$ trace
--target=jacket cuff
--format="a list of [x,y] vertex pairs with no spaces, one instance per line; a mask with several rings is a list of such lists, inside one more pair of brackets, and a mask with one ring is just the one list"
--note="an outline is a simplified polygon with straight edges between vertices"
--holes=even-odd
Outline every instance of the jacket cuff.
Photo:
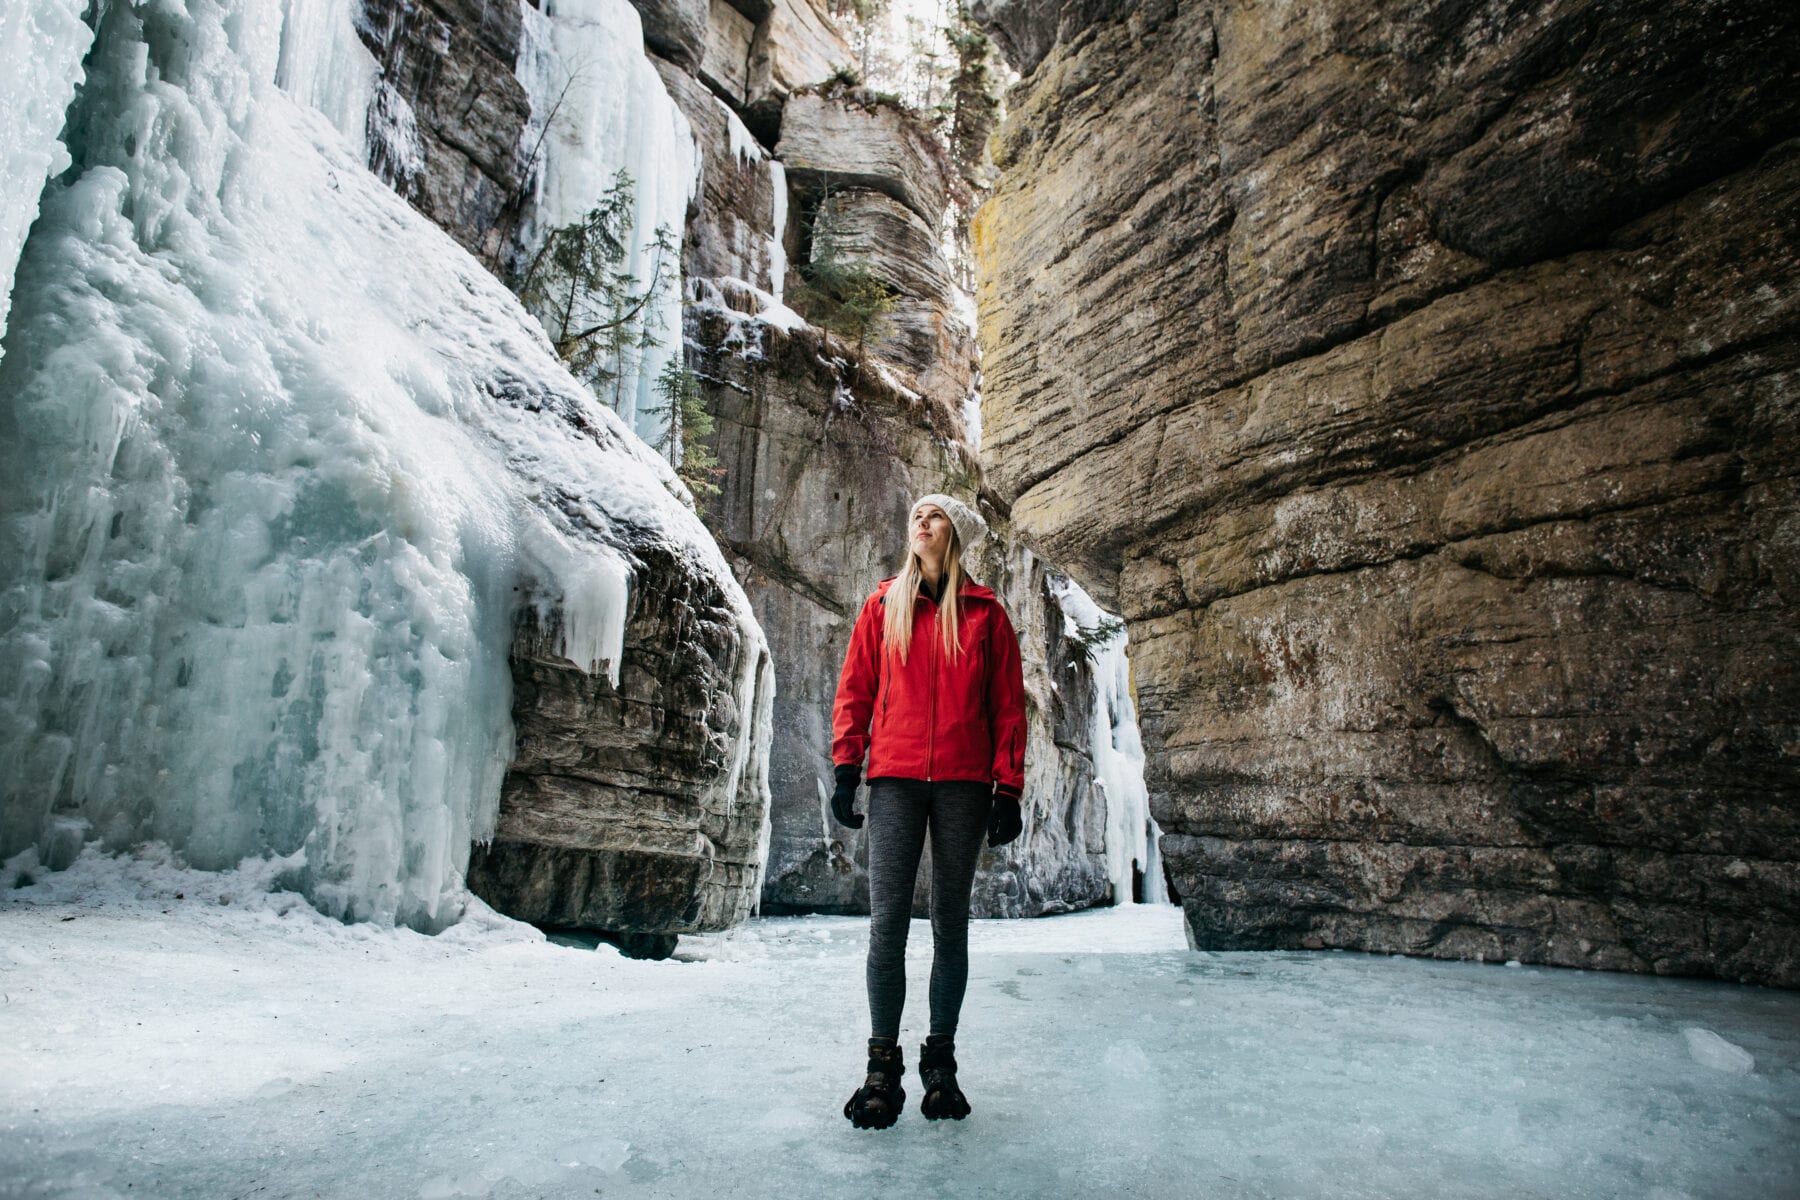
[[994,786],[995,795],[1005,797],[1016,803],[1021,799],[1021,789],[1006,784],[997,782]]

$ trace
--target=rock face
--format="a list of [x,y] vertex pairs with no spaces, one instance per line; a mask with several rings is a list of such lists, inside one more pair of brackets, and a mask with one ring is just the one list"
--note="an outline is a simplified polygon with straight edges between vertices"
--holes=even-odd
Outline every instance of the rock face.
[[1666,5],[1653,22],[1600,3],[1530,3],[1499,19],[1461,7],[1394,3],[1316,18],[1280,4],[1139,6],[1116,20],[1063,18],[1061,39],[1018,95],[996,150],[1005,177],[977,223],[986,377],[984,465],[1023,535],[1129,619],[1153,807],[1195,945],[1212,948],[1333,947],[1706,975],[1800,986],[1800,504],[1792,465],[1799,447],[1800,98],[1786,82],[1800,65],[1800,32],[1779,4]]
[[1032,74],[1056,42],[1063,0],[968,0],[967,7],[971,17],[991,34],[997,46],[1013,69],[1024,75]]
[[795,185],[817,193],[843,188],[870,189],[891,196],[934,230],[938,228],[947,202],[947,175],[943,157],[914,119],[895,105],[809,92],[789,98],[777,151]]
[[683,273],[689,278],[734,278],[766,291],[779,291],[787,270],[782,240],[787,197],[785,185],[767,153],[728,106],[696,78],[667,62],[654,60],[668,92],[690,124],[702,157],[699,194],[689,214],[683,241]]
[[816,230],[829,226],[834,253],[867,269],[889,289],[894,307],[881,319],[870,349],[881,360],[901,367],[917,390],[943,405],[958,406],[973,386],[976,360],[973,334],[956,311],[950,269],[943,257],[937,230],[912,210],[880,191],[858,188],[834,192],[821,201],[814,223],[813,255],[816,260],[824,245]]
[[[710,89],[665,65],[663,73],[701,143],[703,188],[687,227],[688,357],[717,428],[709,441],[722,466],[721,491],[702,511],[732,561],[768,640],[778,680],[770,751],[771,829],[762,911],[867,912],[866,841],[829,819],[830,714],[850,623],[869,589],[895,569],[907,510],[917,494],[949,488],[974,501],[981,485],[962,414],[976,372],[973,338],[960,317],[937,235],[947,189],[941,157],[912,119],[888,106],[863,103],[843,88],[789,95],[774,151],[750,146]],[[1041,566],[990,511],[996,530],[971,570],[999,592],[1020,633],[1030,704],[1026,832],[1019,842],[984,855],[973,902],[981,915],[1036,915],[1107,902],[1105,815],[1089,755],[1090,665],[1068,645]],[[780,269],[786,261],[807,262],[823,223],[844,262],[865,268],[887,285],[896,303],[871,339],[864,365],[845,341],[785,314],[758,321],[775,288],[801,279]],[[757,131],[756,113],[739,104],[738,113]]]
[[697,70],[705,52],[711,7],[709,0],[631,0],[641,17],[644,38],[647,49],[687,71]]
[[513,649],[516,752],[503,787],[498,825],[491,844],[476,847],[469,869],[470,888],[501,912],[542,925],[589,929],[624,935],[669,935],[727,928],[748,916],[756,898],[767,812],[762,744],[744,753],[746,731],[767,731],[773,672],[762,644],[746,641],[721,585],[677,554],[652,542],[641,550],[616,687],[605,672],[587,673],[556,653],[559,613],[525,621]]
[[471,0],[427,0],[417,4],[394,0],[364,0],[358,32],[383,69],[369,121],[371,167],[422,212],[483,261],[494,262],[504,248],[524,185],[519,144],[530,115],[530,102],[514,71],[520,49],[521,21],[518,3]]
[[855,54],[831,20],[822,0],[711,0],[699,70],[700,77],[739,112],[765,141],[774,142],[781,127],[785,101],[798,89],[820,83],[855,62]]

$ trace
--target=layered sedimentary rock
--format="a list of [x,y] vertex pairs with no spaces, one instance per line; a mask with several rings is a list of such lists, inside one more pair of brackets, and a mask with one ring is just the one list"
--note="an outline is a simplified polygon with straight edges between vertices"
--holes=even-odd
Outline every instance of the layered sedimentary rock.
[[498,261],[523,198],[525,159],[519,148],[530,116],[530,102],[514,70],[520,52],[521,18],[519,3],[463,0],[363,0],[357,31],[382,70],[368,118],[371,167],[467,249],[489,262]]
[[1654,21],[1605,3],[1536,3],[1498,15],[1451,6],[1376,4],[1320,17],[1283,6],[1158,3],[1109,20],[1063,17],[1061,38],[1018,94],[996,149],[1005,176],[977,223],[986,378],[984,463],[1022,534],[1129,619],[1154,810],[1195,944],[1212,948],[1337,946],[1800,983],[1800,499],[1797,495],[1800,220],[1800,34],[1780,4],[1665,4]]
[[832,21],[822,0],[711,0],[698,71],[699,76],[738,111],[769,141],[776,139],[783,119],[783,106],[792,92],[821,82],[854,64],[855,54]]
[[648,542],[639,547],[616,684],[607,672],[584,671],[558,652],[563,614],[552,606],[542,618],[529,611],[513,646],[515,755],[503,785],[498,823],[491,843],[476,848],[469,867],[469,886],[497,909],[533,923],[630,935],[668,935],[726,928],[747,917],[756,899],[767,813],[764,763],[773,673],[762,641],[745,639],[722,583],[698,571],[675,547]]
[[[811,247],[812,258],[828,253],[865,269],[889,291],[891,307],[878,324],[868,349],[883,361],[902,368],[915,389],[941,404],[958,405],[971,392],[977,368],[973,334],[956,308],[950,269],[943,257],[939,231],[910,208],[876,189],[854,188],[831,193],[819,202]],[[817,232],[829,228],[829,242]]]
[[895,103],[865,98],[858,90],[838,87],[828,94],[816,91],[791,96],[786,109],[778,150],[795,185],[821,194],[828,189],[857,188],[881,191],[905,206],[934,229],[939,225],[947,200],[947,171],[944,156],[915,118]]

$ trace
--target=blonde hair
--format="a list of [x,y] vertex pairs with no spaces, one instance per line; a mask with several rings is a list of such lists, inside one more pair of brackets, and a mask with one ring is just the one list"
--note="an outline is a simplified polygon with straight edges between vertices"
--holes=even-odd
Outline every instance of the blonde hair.
[[[906,662],[911,640],[915,603],[923,576],[921,560],[909,543],[902,566],[885,596],[884,641],[896,649],[901,662]],[[938,623],[946,653],[953,657],[960,655],[960,589],[964,576],[960,561],[960,539],[953,527],[946,555],[939,604]]]

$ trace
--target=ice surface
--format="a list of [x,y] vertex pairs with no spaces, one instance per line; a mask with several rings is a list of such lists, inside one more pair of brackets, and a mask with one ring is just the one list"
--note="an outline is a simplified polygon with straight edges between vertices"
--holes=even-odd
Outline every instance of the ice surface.
[[617,411],[647,442],[658,442],[666,420],[652,412],[655,381],[667,362],[681,351],[682,327],[679,247],[700,167],[699,151],[689,125],[644,54],[641,20],[628,0],[546,0],[544,11],[522,4],[523,36],[516,72],[530,99],[532,114],[525,144],[538,146],[537,201],[520,233],[524,244],[535,247],[553,229],[573,223],[593,208],[622,168],[630,175],[636,192],[632,243],[622,268],[647,285],[655,268],[654,239],[659,225],[671,232],[678,253],[661,268],[673,281],[661,302],[644,315],[662,344],[646,350],[636,367],[626,364]]
[[81,18],[86,0],[8,0],[0,9],[0,78],[6,81],[6,119],[0,123],[0,337],[5,334],[15,269],[47,178],[68,165],[67,149],[59,138],[65,111],[82,76],[82,60],[93,34]]
[[[1090,737],[1097,785],[1104,793],[1107,817],[1105,840],[1109,878],[1119,902],[1169,903],[1159,850],[1160,832],[1150,815],[1144,776],[1144,758],[1131,691],[1127,636],[1122,629],[1089,650],[1096,688],[1090,722]],[[1110,618],[1074,581],[1053,575],[1049,588],[1064,616],[1066,634],[1092,640],[1092,632]],[[1133,865],[1143,874],[1143,895],[1134,892]]]
[[[223,869],[252,854],[291,860],[295,882],[330,914],[438,928],[463,910],[462,872],[472,840],[489,834],[511,743],[509,645],[521,602],[560,605],[569,655],[618,667],[630,539],[656,537],[718,579],[737,611],[751,679],[762,640],[746,601],[669,467],[561,368],[539,328],[491,274],[365,170],[359,148],[274,83],[297,62],[278,5],[195,2],[182,6],[106,6],[70,130],[77,172],[49,187],[23,256],[0,376],[0,764],[0,854],[35,846],[47,861],[88,837],[116,847],[160,839],[198,866]],[[749,730],[728,750],[737,772],[766,769]]]
[[[1175,907],[1129,906],[1032,921],[975,921],[958,1059],[975,1113],[964,1123],[925,1123],[909,1073],[909,1109],[892,1131],[853,1131],[840,1106],[863,1072],[865,919],[758,919],[726,934],[683,940],[675,960],[653,964],[550,944],[532,929],[490,915],[437,937],[324,919],[293,895],[261,891],[266,876],[181,872],[151,858],[116,864],[87,855],[69,871],[0,895],[0,1195],[193,1198],[247,1195],[556,1197],[1109,1196],[1376,1200],[1665,1197],[1722,1200],[1800,1195],[1800,994],[1708,982],[1334,953],[1189,953]],[[911,930],[903,1037],[910,1065],[923,1038],[930,935],[922,920]],[[1682,1042],[1692,1027],[1714,1030],[1757,1056],[1755,1074],[1729,1074],[1697,1067]]]

